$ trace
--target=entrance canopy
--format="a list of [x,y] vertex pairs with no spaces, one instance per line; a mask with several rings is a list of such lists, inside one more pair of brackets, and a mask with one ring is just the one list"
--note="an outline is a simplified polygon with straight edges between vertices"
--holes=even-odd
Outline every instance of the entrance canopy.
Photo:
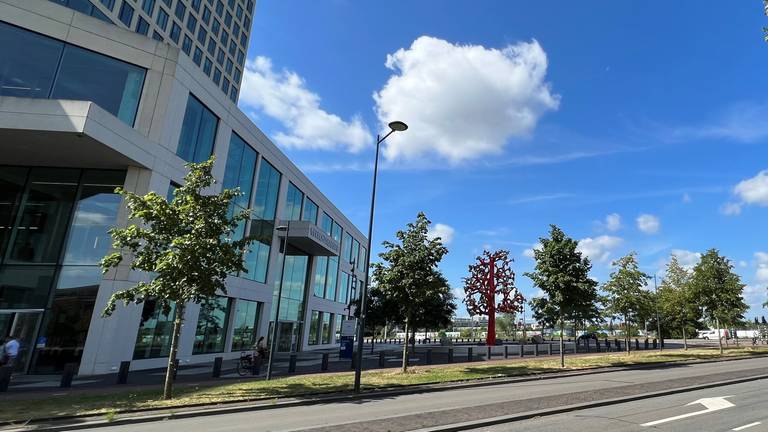
[[303,251],[309,255],[316,256],[338,256],[340,247],[339,243],[334,238],[327,234],[318,226],[308,221],[280,221],[280,225],[288,226],[287,237],[287,243]]

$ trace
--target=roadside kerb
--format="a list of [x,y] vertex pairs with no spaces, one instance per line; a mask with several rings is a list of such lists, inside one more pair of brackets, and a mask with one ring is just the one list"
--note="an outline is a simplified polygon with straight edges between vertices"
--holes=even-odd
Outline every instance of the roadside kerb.
[[[374,399],[420,393],[427,393],[458,389],[483,387],[554,379],[633,370],[692,364],[702,364],[743,360],[759,358],[768,358],[768,354],[760,354],[719,359],[695,360],[640,364],[623,366],[591,367],[569,372],[554,371],[521,376],[481,378],[459,381],[397,386],[385,388],[365,390],[359,395],[351,393],[308,393],[302,396],[307,398],[299,400],[286,398],[266,397],[249,400],[227,401],[210,404],[202,403],[176,407],[135,409],[119,411],[114,414],[127,416],[110,420],[103,420],[104,414],[74,415],[34,419],[15,422],[0,422],[0,427],[20,426],[18,429],[2,429],[3,432],[37,430],[22,427],[48,424],[43,427],[48,431],[70,431],[74,425],[79,429],[85,429],[145,423],[164,420],[181,419],[253,411],[295,407],[338,402],[346,402],[364,399]],[[768,378],[768,374],[723,382],[711,383],[688,387],[657,392],[659,396],[687,391]],[[631,397],[615,399],[626,402],[655,396],[636,395]],[[527,415],[527,413],[488,419],[487,421]],[[613,403],[604,403],[611,400],[592,402],[583,405],[602,403],[607,406]],[[553,414],[560,412],[553,412],[567,407],[541,411]],[[582,408],[578,404],[570,407],[566,412]],[[77,423],[64,423],[68,420],[85,420]],[[464,429],[444,429],[447,431]],[[145,415],[141,413],[154,413]]]

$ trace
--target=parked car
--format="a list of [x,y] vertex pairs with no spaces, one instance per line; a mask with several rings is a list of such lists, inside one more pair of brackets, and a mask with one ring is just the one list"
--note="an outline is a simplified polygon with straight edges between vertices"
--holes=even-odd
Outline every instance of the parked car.
[[594,340],[597,341],[598,339],[598,334],[594,332],[587,332],[582,334],[577,338],[577,342],[581,343],[586,342],[590,340]]

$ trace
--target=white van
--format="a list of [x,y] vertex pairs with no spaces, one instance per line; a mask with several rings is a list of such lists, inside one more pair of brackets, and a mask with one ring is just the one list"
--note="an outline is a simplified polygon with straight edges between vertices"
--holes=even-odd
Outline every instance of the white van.
[[698,330],[697,338],[708,340],[712,339],[713,340],[718,340],[718,335],[728,337],[728,332],[724,329],[717,330],[713,329],[709,329],[705,330]]

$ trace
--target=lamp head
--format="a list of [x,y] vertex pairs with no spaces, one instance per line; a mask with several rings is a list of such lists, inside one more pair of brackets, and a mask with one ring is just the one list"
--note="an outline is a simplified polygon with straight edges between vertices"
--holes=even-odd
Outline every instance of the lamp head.
[[408,129],[408,125],[401,121],[394,121],[389,123],[389,126],[392,131],[404,131]]

